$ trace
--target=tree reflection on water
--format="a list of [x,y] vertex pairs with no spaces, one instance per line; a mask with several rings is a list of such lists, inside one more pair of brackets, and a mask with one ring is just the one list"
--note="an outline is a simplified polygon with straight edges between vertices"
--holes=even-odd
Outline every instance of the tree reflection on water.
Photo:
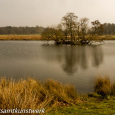
[[63,70],[64,71],[68,74],[74,74],[78,69],[82,69],[87,70],[90,65],[96,67],[98,67],[103,61],[103,51],[101,45],[94,45],[96,46],[90,45],[91,46],[87,45],[83,46],[65,45],[61,45],[57,46],[53,45],[41,45],[45,47],[42,49],[44,53],[44,56],[47,61],[54,61],[58,62],[61,66],[61,67]]

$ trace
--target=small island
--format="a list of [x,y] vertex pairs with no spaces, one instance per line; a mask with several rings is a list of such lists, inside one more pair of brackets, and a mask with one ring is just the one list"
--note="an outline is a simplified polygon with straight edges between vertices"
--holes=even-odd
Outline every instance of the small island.
[[89,19],[87,18],[83,18],[78,21],[78,17],[73,13],[69,12],[71,13],[68,13],[62,18],[61,23],[54,27],[47,27],[42,33],[42,38],[45,39],[47,38],[47,41],[51,40],[51,39],[55,41],[55,44],[65,44],[78,45],[87,44],[91,44],[92,39],[93,40],[102,41],[103,39],[98,36],[102,36],[103,31],[104,27],[104,24],[102,24],[97,20],[96,20],[93,22],[91,22],[92,26],[93,27],[89,27],[88,23]]

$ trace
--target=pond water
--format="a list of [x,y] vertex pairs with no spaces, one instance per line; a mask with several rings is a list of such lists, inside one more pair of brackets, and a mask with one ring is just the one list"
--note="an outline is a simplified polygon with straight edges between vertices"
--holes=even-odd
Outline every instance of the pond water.
[[74,85],[78,91],[86,93],[89,92],[93,92],[94,90],[94,85],[95,77],[101,75],[110,77],[111,81],[115,81],[115,41],[110,40],[112,41],[104,41],[104,45],[88,45],[82,46],[72,45],[74,46],[68,45],[54,45],[54,41],[50,41],[48,45],[47,42],[41,41],[0,41],[0,75],[5,77],[8,78],[13,78],[17,80],[21,78],[27,79],[25,78],[30,77],[42,81],[48,79],[52,79],[60,81],[63,83],[69,83],[74,84]]

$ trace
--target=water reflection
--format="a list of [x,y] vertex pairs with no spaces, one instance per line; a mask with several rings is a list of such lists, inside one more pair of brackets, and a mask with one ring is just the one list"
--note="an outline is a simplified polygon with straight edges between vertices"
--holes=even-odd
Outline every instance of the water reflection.
[[88,59],[88,53],[87,55],[88,51],[86,54],[86,50],[87,50],[85,46],[81,46],[83,47],[80,47],[80,55],[79,53],[80,57],[79,60],[80,64],[83,69],[87,69],[88,67],[88,62],[87,57]]
[[95,66],[93,67],[98,67],[103,61],[103,51],[101,45],[95,46],[73,46],[65,45],[61,46],[60,44],[60,46],[50,45],[42,45],[43,48],[42,49],[44,53],[44,56],[42,56],[46,59],[44,60],[50,61],[54,61],[60,64],[61,67],[67,74],[72,75],[80,69],[85,69],[83,70],[89,69],[87,68],[91,66],[89,65]]
[[92,46],[92,51],[93,55],[92,59],[93,57],[93,65],[97,67],[103,62],[103,52],[101,47],[99,46]]
[[64,62],[64,64],[62,66],[63,69],[66,73],[71,74],[72,74],[78,70],[76,69],[78,69],[76,65],[77,65],[79,58],[79,56],[75,56],[77,55],[75,54],[79,52],[76,52],[76,48],[73,46],[68,46],[70,47],[66,46],[65,46],[64,50],[65,48]]

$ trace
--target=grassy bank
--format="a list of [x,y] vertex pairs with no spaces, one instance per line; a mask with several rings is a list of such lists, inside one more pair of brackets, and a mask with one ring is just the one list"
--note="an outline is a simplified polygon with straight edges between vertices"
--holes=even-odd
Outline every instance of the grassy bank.
[[[111,84],[109,78],[98,77],[94,85],[95,89],[95,93],[89,94],[78,94],[74,86],[70,85],[69,84],[65,85],[57,81],[51,80],[47,80],[41,83],[41,82],[30,78],[29,77],[27,81],[22,79],[17,82],[13,80],[6,80],[5,78],[1,78],[0,81],[0,109],[13,109],[17,108],[22,110],[23,109],[33,109],[33,110],[45,108],[45,114],[50,115],[78,115],[85,115],[98,114],[102,115],[115,114],[114,108],[115,96],[114,98],[115,92],[115,83]],[[34,114],[36,113],[32,113],[32,115]]]
[[37,34],[39,35],[0,35],[0,40],[41,40],[41,35]]
[[[43,39],[40,34],[36,34],[38,35],[0,35],[0,40],[47,40],[47,38]],[[91,40],[103,40],[101,39],[106,40],[115,40],[115,35],[104,35],[102,36],[97,37],[99,38],[95,37]],[[48,40],[52,40],[54,39],[50,39]]]
[[80,102],[76,105],[73,105],[65,107],[62,106],[55,108],[46,115],[115,115],[115,111],[114,107],[115,109],[115,103],[114,105],[115,101],[115,97],[112,97],[109,99],[108,100],[106,99],[101,100],[101,98],[97,98],[97,97],[94,98],[88,97],[88,99]]
[[104,36],[99,36],[100,39],[107,40],[115,40],[115,35],[102,35]]

